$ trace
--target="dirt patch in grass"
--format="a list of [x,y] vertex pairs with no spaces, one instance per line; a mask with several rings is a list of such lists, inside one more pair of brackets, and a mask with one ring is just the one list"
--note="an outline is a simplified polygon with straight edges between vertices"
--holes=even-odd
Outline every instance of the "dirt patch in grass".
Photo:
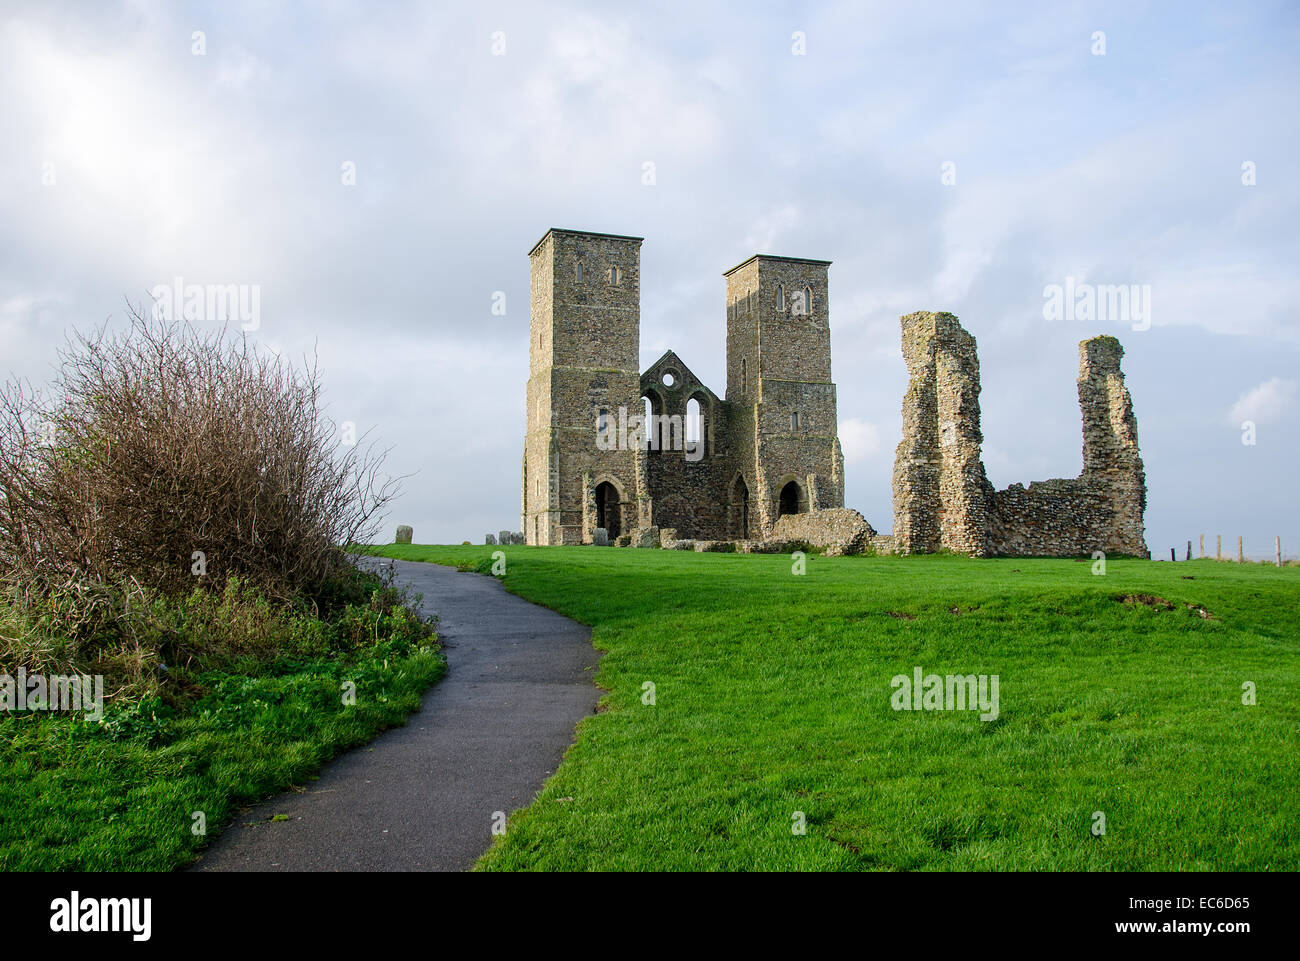
[[1129,594],[1120,596],[1116,599],[1129,606],[1146,606],[1158,610],[1172,610],[1175,606],[1168,600],[1159,596],[1147,594]]
[[[1177,605],[1165,598],[1159,596],[1146,594],[1129,594],[1117,596],[1117,600],[1129,606],[1146,606],[1159,611],[1175,610]],[[1214,619],[1214,615],[1208,609],[1201,605],[1189,603],[1182,605],[1202,619],[1209,620]]]
[[916,621],[916,616],[905,612],[893,611],[887,611],[888,615],[893,618],[906,621]]

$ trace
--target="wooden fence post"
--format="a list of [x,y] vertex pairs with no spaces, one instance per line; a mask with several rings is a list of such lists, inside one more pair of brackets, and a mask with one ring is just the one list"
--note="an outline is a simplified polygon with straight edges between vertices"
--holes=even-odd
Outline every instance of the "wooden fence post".
[[1239,535],[1238,540],[1238,563],[1244,562],[1243,543],[1243,539],[1241,535]]
[[1275,536],[1275,560],[1276,566],[1280,568],[1282,565],[1282,560],[1280,546],[1280,535]]
[[1222,560],[1221,545],[1222,538],[1221,535],[1216,535],[1216,560]]

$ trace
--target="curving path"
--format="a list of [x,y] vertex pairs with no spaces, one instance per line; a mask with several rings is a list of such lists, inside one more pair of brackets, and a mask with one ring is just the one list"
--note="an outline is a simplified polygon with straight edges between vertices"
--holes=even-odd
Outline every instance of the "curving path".
[[[425,694],[420,710],[409,716],[405,727],[393,729],[329,762],[303,793],[287,793],[241,813],[191,867],[201,871],[466,870],[490,846],[493,812],[510,812],[531,802],[572,741],[576,722],[594,711],[599,695],[592,679],[600,656],[591,645],[589,628],[510,594],[495,579],[431,564],[396,561],[399,579],[423,594],[423,611],[440,616],[438,632],[448,660],[447,674]],[[288,814],[289,821],[270,822],[273,814]]]

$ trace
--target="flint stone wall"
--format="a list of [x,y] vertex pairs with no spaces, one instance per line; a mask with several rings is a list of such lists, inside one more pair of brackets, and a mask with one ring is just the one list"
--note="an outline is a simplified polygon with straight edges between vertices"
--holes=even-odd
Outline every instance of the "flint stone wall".
[[827,554],[834,555],[861,554],[867,551],[876,532],[858,511],[848,508],[835,508],[806,513],[782,515],[775,523],[772,540],[803,542],[818,548],[823,548]]
[[631,546],[638,548],[660,548],[660,533],[659,528],[652,526],[650,527],[640,527],[633,530],[630,542]]
[[[804,510],[843,506],[843,456],[837,437],[836,389],[831,374],[828,261],[756,255],[726,272],[727,386],[723,397],[708,389],[672,350],[639,374],[639,238],[552,228],[530,252],[530,356],[521,480],[521,514],[528,544],[589,544],[599,523],[619,545],[637,528],[675,528],[680,539],[769,537],[778,514],[782,488],[793,483]],[[682,450],[642,451],[628,422],[642,411],[645,397],[656,414],[681,418],[692,399],[700,404],[704,422],[704,457],[687,459]],[[617,419],[621,428],[615,450],[598,441],[597,425]],[[608,482],[617,496],[603,491],[598,509],[595,491]]]
[[1105,335],[1081,342],[1078,391],[1083,423],[1083,471],[1078,478],[1052,480],[994,491],[980,458],[979,371],[976,342],[952,314],[921,312],[901,317],[903,352],[910,376],[903,404],[903,438],[897,449],[894,476],[894,528],[892,550],[898,553],[928,553],[945,550],[977,556],[1080,556],[1099,550],[1112,554],[1149,557],[1144,538],[1145,478],[1138,445],[1136,420],[1120,366],[1123,350],[1117,339]]

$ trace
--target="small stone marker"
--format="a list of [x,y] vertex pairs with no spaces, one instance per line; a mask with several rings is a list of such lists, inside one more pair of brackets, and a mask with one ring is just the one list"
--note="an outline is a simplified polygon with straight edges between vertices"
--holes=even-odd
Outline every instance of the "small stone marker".
[[593,538],[592,543],[596,546],[608,546],[609,542],[607,529],[602,527],[598,527],[593,530]]
[[485,535],[485,540],[484,542],[486,546],[497,546],[497,539],[495,535],[489,533]]
[[510,532],[506,530],[499,531],[498,540],[499,544],[503,546],[511,544]]
[[399,525],[396,530],[396,536],[395,543],[408,545],[412,543],[413,533],[412,527],[405,525]]
[[525,542],[524,534],[521,532],[514,532],[511,536],[511,544],[516,545],[523,545]]

